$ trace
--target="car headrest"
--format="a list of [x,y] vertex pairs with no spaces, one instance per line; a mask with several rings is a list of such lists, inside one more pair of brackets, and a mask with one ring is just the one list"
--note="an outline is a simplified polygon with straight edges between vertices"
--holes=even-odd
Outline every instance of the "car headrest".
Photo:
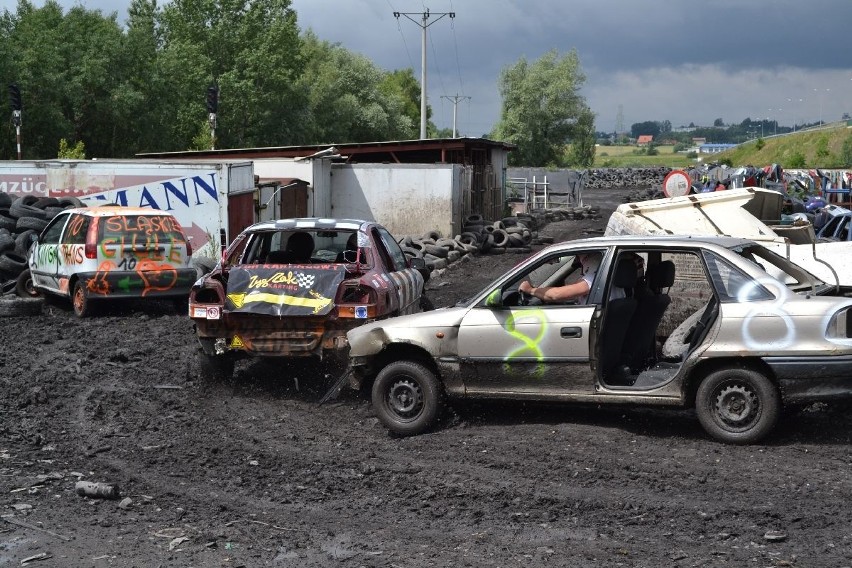
[[636,285],[637,277],[637,267],[635,261],[631,258],[621,258],[618,261],[614,275],[613,285],[617,287],[626,288],[632,288]]
[[673,261],[667,260],[659,263],[655,265],[649,266],[647,273],[648,286],[653,290],[671,287],[675,279],[675,265]]

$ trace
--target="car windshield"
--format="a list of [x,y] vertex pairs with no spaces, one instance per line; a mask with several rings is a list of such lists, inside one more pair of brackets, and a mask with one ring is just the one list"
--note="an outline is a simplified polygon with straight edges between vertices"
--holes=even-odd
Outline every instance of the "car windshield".
[[733,250],[787,286],[787,288],[795,292],[811,292],[824,293],[832,287],[804,269],[780,255],[759,244],[754,243],[733,249]]
[[287,230],[266,230],[253,233],[247,239],[241,262],[245,264],[312,263],[351,263],[357,260],[362,266],[369,265],[370,258],[365,249],[370,246],[366,234],[351,230],[285,229]]

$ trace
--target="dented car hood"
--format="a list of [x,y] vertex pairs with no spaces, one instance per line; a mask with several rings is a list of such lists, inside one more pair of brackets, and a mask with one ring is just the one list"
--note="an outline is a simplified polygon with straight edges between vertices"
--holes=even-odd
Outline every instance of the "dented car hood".
[[631,235],[650,235],[729,236],[746,238],[757,242],[794,262],[829,284],[852,289],[852,263],[847,262],[852,255],[852,242],[818,242],[811,224],[780,225],[783,194],[761,188],[750,187],[709,193],[628,203],[618,207],[608,221],[604,236]]

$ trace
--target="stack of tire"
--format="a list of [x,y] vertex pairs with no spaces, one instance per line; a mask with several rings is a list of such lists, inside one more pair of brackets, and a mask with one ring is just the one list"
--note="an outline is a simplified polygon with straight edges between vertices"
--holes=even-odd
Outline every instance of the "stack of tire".
[[27,268],[27,257],[29,248],[51,219],[64,209],[83,206],[79,199],[72,197],[56,198],[27,195],[14,198],[5,193],[0,193],[0,288],[4,294],[15,290],[20,276]]
[[536,212],[544,216],[548,222],[554,222],[568,220],[597,219],[601,218],[599,206],[592,206],[587,205],[583,206],[571,207],[556,209],[549,209]]
[[480,215],[470,215],[465,220],[462,233],[452,238],[444,238],[436,231],[431,231],[418,238],[407,236],[398,241],[406,256],[423,258],[429,271],[440,270],[457,261],[466,255],[474,253],[485,254],[502,254],[508,252],[530,252],[530,245],[536,237],[537,219],[530,215],[505,218],[499,221],[487,221]]

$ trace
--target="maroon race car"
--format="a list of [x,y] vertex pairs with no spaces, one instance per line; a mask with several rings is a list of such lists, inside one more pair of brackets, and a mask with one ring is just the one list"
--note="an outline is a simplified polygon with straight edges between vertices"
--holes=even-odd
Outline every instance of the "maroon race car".
[[189,314],[194,321],[203,352],[202,367],[206,375],[226,380],[232,376],[235,359],[246,356],[322,357],[330,353],[345,356],[347,330],[378,319],[418,312],[432,307],[424,295],[425,262],[420,258],[408,259],[390,233],[378,223],[356,220],[301,218],[257,223],[244,230],[231,244],[214,270],[196,282],[190,293]]

